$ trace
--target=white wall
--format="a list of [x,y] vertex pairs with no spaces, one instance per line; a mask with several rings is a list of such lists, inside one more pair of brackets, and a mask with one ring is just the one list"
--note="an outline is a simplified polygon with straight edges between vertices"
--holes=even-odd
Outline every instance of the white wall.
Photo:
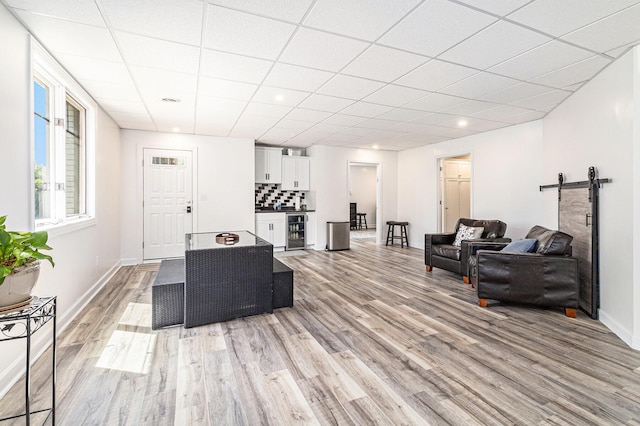
[[[639,161],[638,116],[638,85],[640,78],[638,71],[638,47],[612,64],[547,116],[544,120],[544,174],[546,183],[554,183],[558,172],[565,172],[567,181],[586,181],[589,166],[595,166],[599,171],[600,178],[612,178],[612,183],[604,184],[600,192],[600,277],[601,299],[600,320],[627,342],[640,350],[640,298],[640,265],[638,245],[640,238],[640,212],[638,208],[640,201]],[[557,215],[557,201],[552,190],[545,197],[545,211],[549,217]]]
[[255,178],[254,163],[254,141],[250,139],[239,139],[130,130],[121,130],[122,145],[121,152],[122,172],[119,178],[122,189],[121,209],[122,227],[122,258],[124,264],[136,264],[142,261],[143,220],[142,201],[143,194],[142,167],[142,148],[187,149],[194,151],[194,198],[193,202],[194,220],[193,232],[200,232],[234,230],[248,230],[253,232],[255,227],[254,214],[254,182]]
[[373,165],[350,165],[350,197],[349,201],[357,203],[357,213],[365,213],[366,222],[369,228],[375,227],[376,223],[376,210],[377,166]]
[[[54,248],[51,253],[57,265],[53,268],[44,263],[38,284],[33,293],[37,295],[58,295],[58,332],[62,331],[120,264],[120,243],[119,186],[111,184],[120,171],[120,154],[119,129],[105,113],[99,110],[97,115],[96,148],[96,220],[88,227],[68,232],[58,230],[50,232],[49,244]],[[0,215],[8,215],[7,227],[11,229],[22,230],[33,229],[31,178],[32,172],[31,147],[32,141],[31,118],[31,74],[29,34],[8,11],[4,6],[0,6],[0,38],[4,47],[0,52],[0,67],[2,74],[0,81],[0,143],[0,181],[5,182],[5,190],[0,201]],[[0,396],[5,392],[23,371],[25,346],[24,341],[2,342],[0,357]],[[39,353],[50,341],[50,329],[43,329],[34,336],[34,353]]]
[[[382,171],[382,195],[380,200],[381,208],[378,212],[378,223],[384,223],[389,220],[397,220],[397,181],[398,172],[396,152],[377,150],[354,149],[330,146],[315,145],[307,149],[307,153],[311,158],[311,175],[310,208],[317,209],[317,241],[316,248],[324,249],[326,245],[326,222],[331,221],[349,221],[349,203],[348,176],[349,162],[380,163]],[[379,229],[378,242],[380,242],[380,235],[381,229]]]
[[514,239],[523,238],[527,231],[535,224],[557,228],[557,222],[546,221],[542,213],[543,194],[539,190],[539,186],[545,183],[541,167],[543,146],[542,139],[542,121],[536,121],[467,137],[403,151],[398,154],[398,217],[410,222],[409,233],[410,246],[424,248],[424,234],[438,232],[438,159],[471,153],[471,186],[472,190],[471,217],[481,219],[499,219],[507,223],[507,236]]

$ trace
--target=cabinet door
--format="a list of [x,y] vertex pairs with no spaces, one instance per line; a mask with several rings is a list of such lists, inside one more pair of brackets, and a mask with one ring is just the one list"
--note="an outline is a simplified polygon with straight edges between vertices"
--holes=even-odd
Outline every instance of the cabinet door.
[[307,213],[306,236],[306,244],[314,246],[316,245],[317,238],[317,234],[316,213],[314,212]]
[[310,159],[305,157],[297,158],[297,185],[296,189],[306,191],[310,189]]
[[268,176],[268,154],[267,150],[260,148],[255,148],[255,183],[269,183]]
[[268,149],[267,152],[268,170],[269,178],[268,183],[282,183],[282,153],[280,149]]
[[296,158],[289,156],[285,156],[281,158],[282,164],[282,190],[296,190]]
[[282,247],[286,245],[286,236],[287,238],[286,229],[286,219],[283,214],[282,220],[272,221],[273,237],[273,241],[270,242],[276,247]]
[[272,237],[271,223],[270,222],[260,221],[256,221],[256,235],[261,238],[273,244]]

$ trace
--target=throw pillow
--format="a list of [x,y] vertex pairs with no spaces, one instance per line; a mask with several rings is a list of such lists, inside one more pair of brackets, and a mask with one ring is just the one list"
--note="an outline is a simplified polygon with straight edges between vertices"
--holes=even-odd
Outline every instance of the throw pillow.
[[514,241],[510,243],[501,250],[502,252],[521,253],[531,253],[535,252],[537,241],[536,239],[525,239],[521,240]]
[[464,240],[476,239],[481,237],[485,227],[473,227],[467,226],[463,224],[460,224],[453,244],[455,246],[461,246],[461,241]]

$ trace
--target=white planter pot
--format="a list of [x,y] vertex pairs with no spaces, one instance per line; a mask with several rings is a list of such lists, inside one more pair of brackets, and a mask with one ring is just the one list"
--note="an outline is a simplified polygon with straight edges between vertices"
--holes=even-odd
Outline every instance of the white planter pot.
[[6,276],[4,282],[0,286],[0,309],[19,304],[30,300],[32,290],[37,282],[40,272],[40,262],[34,262],[16,269],[12,275]]

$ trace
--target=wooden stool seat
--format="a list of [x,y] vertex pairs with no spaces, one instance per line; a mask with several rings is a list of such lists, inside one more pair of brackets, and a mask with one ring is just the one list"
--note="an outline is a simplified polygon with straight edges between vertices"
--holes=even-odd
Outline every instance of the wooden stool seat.
[[[390,242],[392,246],[395,239],[400,239],[401,243],[401,247],[404,248],[405,243],[407,247],[409,247],[407,230],[405,226],[408,226],[408,222],[392,221],[387,221],[388,229],[386,243],[387,247]],[[395,233],[395,226],[400,226],[400,235],[396,236]]]
[[356,213],[357,221],[357,229],[363,229],[362,227],[363,221],[364,219],[364,223],[365,229],[368,229],[368,227],[366,219],[366,213]]

